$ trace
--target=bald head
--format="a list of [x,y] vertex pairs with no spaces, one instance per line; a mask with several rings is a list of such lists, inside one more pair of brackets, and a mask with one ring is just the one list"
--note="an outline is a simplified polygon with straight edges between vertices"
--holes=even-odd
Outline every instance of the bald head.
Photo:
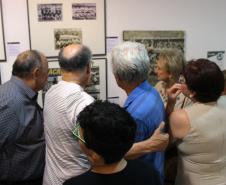
[[29,77],[35,68],[42,68],[43,64],[48,62],[47,61],[44,55],[39,52],[35,50],[28,50],[19,54],[16,59],[13,65],[12,75],[13,73],[13,75],[18,77],[23,78]]
[[76,55],[79,51],[80,52],[83,46],[79,44],[72,44],[67,46],[63,49],[63,53],[62,53],[64,57],[64,58],[69,59]]
[[61,68],[62,69],[66,71],[72,72],[73,71],[80,71],[84,69],[89,63],[90,65],[92,55],[90,49],[87,47],[83,45],[79,44],[71,44],[62,49],[59,54],[59,64]]

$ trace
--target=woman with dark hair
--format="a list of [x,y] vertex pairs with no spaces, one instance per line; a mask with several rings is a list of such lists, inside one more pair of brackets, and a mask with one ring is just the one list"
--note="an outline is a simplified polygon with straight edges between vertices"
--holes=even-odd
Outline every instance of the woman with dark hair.
[[176,181],[176,185],[221,185],[225,184],[226,180],[226,118],[225,109],[218,106],[217,101],[221,94],[224,88],[224,78],[222,72],[216,64],[206,59],[191,60],[186,66],[184,72],[185,84],[174,84],[168,91],[168,96],[169,103],[175,104],[177,95],[182,92],[191,98],[194,103],[193,105],[184,109],[179,109],[172,112],[169,119],[170,123],[170,131],[172,139],[176,140],[179,155],[178,166]]
[[221,72],[223,72],[225,85],[224,90],[221,95],[217,102],[219,106],[226,108],[226,69]]

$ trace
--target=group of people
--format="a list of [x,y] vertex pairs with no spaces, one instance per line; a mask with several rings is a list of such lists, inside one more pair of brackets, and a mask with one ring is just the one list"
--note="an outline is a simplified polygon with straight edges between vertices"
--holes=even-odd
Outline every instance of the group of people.
[[[26,51],[19,54],[13,66],[11,79],[0,87],[0,185],[73,185],[78,184],[91,185],[111,185],[115,184],[132,185],[163,185],[166,173],[165,150],[167,146],[174,143],[178,151],[177,164],[176,185],[198,185],[202,184],[215,185],[223,185],[226,181],[226,136],[226,117],[225,110],[218,101],[224,90],[224,77],[222,72],[216,64],[206,59],[199,59],[185,63],[182,53],[175,51],[162,51],[157,59],[156,73],[159,81],[155,88],[148,83],[149,57],[144,45],[133,42],[125,42],[113,49],[111,58],[112,70],[118,86],[124,90],[128,96],[123,107],[106,101],[96,101],[83,90],[89,84],[91,76],[91,60],[92,54],[89,48],[81,44],[71,44],[61,49],[59,53],[59,63],[63,79],[50,88],[46,93],[43,112],[37,103],[37,92],[45,86],[48,74],[48,62],[43,54],[35,50]],[[170,146],[166,151],[171,151]]]

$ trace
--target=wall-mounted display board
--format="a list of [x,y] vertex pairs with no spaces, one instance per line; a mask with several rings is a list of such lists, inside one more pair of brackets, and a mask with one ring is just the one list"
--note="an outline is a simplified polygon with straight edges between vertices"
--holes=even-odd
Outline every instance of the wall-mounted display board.
[[[97,100],[107,100],[107,60],[104,58],[100,58],[96,59],[92,59],[91,74],[91,78],[90,83],[84,90],[89,94],[95,98]],[[51,60],[49,63],[48,77],[48,81],[45,87],[39,93],[38,101],[41,106],[45,105],[44,104],[45,95],[46,93],[52,85],[56,84],[60,81],[62,80],[61,71],[59,65],[58,60]]]
[[0,0],[0,61],[3,62],[1,61],[6,61],[6,53],[5,46],[4,33],[3,20],[2,5],[2,0]]
[[150,64],[149,77],[148,81],[153,85],[157,82],[157,78],[155,73],[154,70],[156,63],[156,59],[158,55],[159,52],[164,49],[178,49],[182,51],[184,54],[184,35],[185,35],[184,31],[123,31],[123,40],[126,41],[138,42],[144,44],[148,52],[148,53],[150,60]]
[[106,9],[105,0],[27,0],[28,12],[29,29],[30,41],[30,45],[31,49],[36,49],[42,52],[49,58],[55,58],[58,54],[60,49],[71,43],[81,43],[88,46],[92,50],[93,56],[98,56],[106,54]]

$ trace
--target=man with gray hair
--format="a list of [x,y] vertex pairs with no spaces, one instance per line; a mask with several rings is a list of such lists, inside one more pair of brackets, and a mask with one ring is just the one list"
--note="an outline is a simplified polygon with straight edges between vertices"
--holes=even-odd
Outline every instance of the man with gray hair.
[[73,44],[67,46],[60,51],[59,56],[59,63],[62,75],[62,81],[59,82],[51,87],[46,94],[44,108],[44,122],[46,145],[46,163],[43,182],[43,185],[61,185],[66,180],[74,176],[80,175],[90,168],[87,158],[80,148],[78,142],[75,142],[72,134],[72,130],[74,127],[77,119],[77,115],[88,105],[95,100],[83,90],[88,85],[91,74],[91,52],[88,47],[78,44]]
[[162,125],[159,124],[164,120],[165,114],[164,107],[163,103],[159,94],[147,81],[149,65],[149,58],[147,52],[145,48],[142,44],[134,42],[126,42],[114,48],[112,52],[112,67],[114,76],[119,87],[123,89],[127,93],[128,97],[125,102],[124,107],[131,115],[134,119],[137,124],[136,142],[129,152],[127,154],[127,158],[132,158],[139,157],[153,165],[155,169],[159,172],[161,179],[163,180],[164,153],[155,151],[164,150],[168,142],[168,135],[161,133]]
[[37,92],[43,88],[47,81],[48,73],[48,62],[44,55],[35,50],[28,50],[18,55],[13,65],[12,76],[10,80],[0,86],[0,162],[0,185],[41,185],[44,170],[45,158],[45,143],[44,136],[43,117],[42,110],[37,103]]

